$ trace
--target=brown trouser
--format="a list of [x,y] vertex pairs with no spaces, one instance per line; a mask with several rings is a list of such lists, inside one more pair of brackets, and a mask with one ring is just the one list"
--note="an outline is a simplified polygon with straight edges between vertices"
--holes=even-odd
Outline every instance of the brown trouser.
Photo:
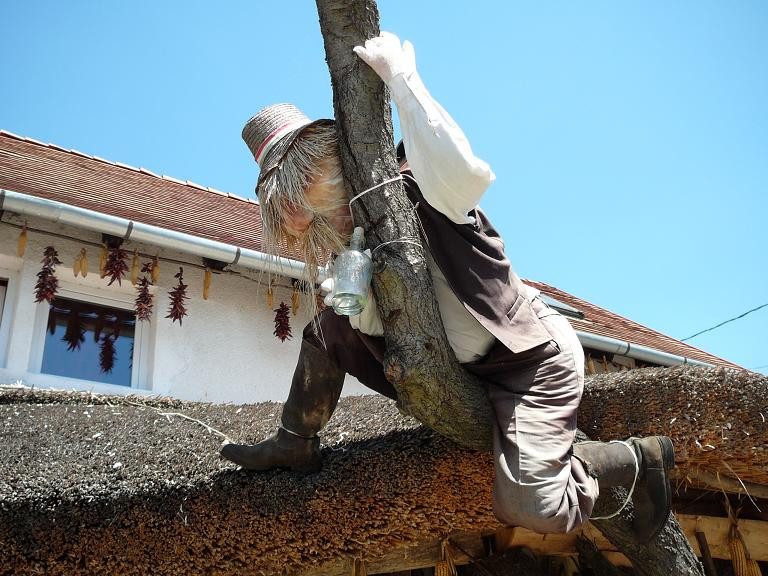
[[[533,308],[553,338],[549,343],[518,354],[511,352],[498,341],[483,359],[463,366],[485,382],[496,416],[493,437],[496,470],[493,504],[494,514],[504,523],[528,528],[541,533],[571,531],[588,520],[598,493],[597,482],[571,454],[576,428],[576,416],[583,388],[584,357],[580,344],[569,322],[537,297],[533,302]],[[304,338],[319,347],[325,347],[331,359],[342,369],[370,388],[393,399],[397,397],[395,390],[385,377],[382,367],[384,339],[365,335],[351,327],[346,317],[338,316],[329,308],[318,315],[323,344],[315,334],[310,323],[304,330]]]

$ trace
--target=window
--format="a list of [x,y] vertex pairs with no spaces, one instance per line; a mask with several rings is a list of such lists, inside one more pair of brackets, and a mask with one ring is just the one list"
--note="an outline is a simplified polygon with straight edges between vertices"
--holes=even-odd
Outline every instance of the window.
[[57,296],[49,306],[42,355],[41,373],[131,387],[133,379],[134,344],[136,339],[136,319],[132,310]]

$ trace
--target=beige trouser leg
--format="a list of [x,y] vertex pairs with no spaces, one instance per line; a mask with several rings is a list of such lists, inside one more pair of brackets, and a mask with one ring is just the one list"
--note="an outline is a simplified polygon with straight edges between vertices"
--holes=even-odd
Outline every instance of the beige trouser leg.
[[494,488],[494,512],[501,521],[541,532],[566,532],[576,528],[588,520],[599,491],[596,480],[587,474],[581,462],[570,455],[577,425],[576,418],[584,382],[584,359],[582,350],[575,333],[566,319],[539,300],[534,300],[534,308],[553,338],[552,342],[528,352],[517,354],[495,348],[482,363],[468,366],[470,370],[490,382],[489,394],[495,409],[494,449],[496,462],[496,474]]
[[[584,357],[575,333],[566,319],[537,299],[532,305],[554,339],[551,343],[520,354],[513,354],[497,341],[489,354],[480,361],[463,366],[489,383],[489,394],[496,412],[494,435],[496,470],[494,493],[494,512],[501,521],[543,532],[564,532],[576,528],[588,519],[598,494],[597,481],[587,474],[581,462],[570,455],[576,429],[576,416],[583,387]],[[384,340],[363,335],[351,328],[347,319],[325,309],[318,319],[323,329],[323,348],[341,370],[354,375],[364,384],[392,398],[397,394],[384,377],[381,361],[384,349]],[[304,332],[305,339],[315,339],[309,325]]]

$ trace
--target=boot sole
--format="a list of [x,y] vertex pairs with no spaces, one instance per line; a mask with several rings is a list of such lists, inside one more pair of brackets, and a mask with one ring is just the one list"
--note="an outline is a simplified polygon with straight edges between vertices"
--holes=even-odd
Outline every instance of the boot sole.
[[670,438],[666,436],[660,436],[659,441],[662,451],[662,458],[665,471],[669,471],[675,468],[674,447]]

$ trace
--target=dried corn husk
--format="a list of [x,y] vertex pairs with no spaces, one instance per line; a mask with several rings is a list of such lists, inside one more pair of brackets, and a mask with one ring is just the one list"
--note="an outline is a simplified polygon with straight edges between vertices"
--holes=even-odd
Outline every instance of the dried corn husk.
[[267,306],[269,310],[272,310],[274,305],[273,293],[271,285],[267,288],[266,299]]
[[453,554],[450,545],[447,541],[443,541],[441,545],[441,560],[435,565],[434,576],[457,576],[457,571],[453,557]]
[[295,317],[299,311],[300,305],[300,294],[297,286],[294,285],[291,298],[292,304],[292,313]]
[[749,555],[736,523],[733,523],[730,529],[728,539],[731,558],[735,576],[762,576],[761,570],[758,564],[755,560],[750,559]]
[[80,273],[84,278],[87,277],[88,271],[88,265],[87,252],[85,248],[81,248],[79,259],[80,261]]
[[206,267],[204,272],[203,293],[203,300],[207,300],[209,296],[209,293],[212,280],[212,273],[210,269]]
[[28,237],[27,239],[27,227],[26,223],[25,223],[19,235],[17,246],[17,253],[18,257],[23,257],[26,249]]
[[73,273],[76,278],[80,273],[81,271],[81,254],[79,254],[75,257],[73,265]]
[[367,576],[367,569],[364,561],[360,558],[355,558],[352,563],[352,576]]
[[130,280],[133,285],[137,285],[140,268],[140,265],[138,251],[134,249],[134,254],[133,256],[130,274]]
[[587,355],[587,361],[586,365],[587,369],[587,375],[591,375],[596,373],[596,369],[594,361],[591,355]]
[[100,278],[104,278],[106,275],[106,264],[108,256],[108,249],[106,244],[102,244],[102,247],[100,255],[99,272],[100,270]]
[[159,277],[159,263],[157,257],[153,257],[152,261],[151,276],[151,281],[153,285],[156,285]]

